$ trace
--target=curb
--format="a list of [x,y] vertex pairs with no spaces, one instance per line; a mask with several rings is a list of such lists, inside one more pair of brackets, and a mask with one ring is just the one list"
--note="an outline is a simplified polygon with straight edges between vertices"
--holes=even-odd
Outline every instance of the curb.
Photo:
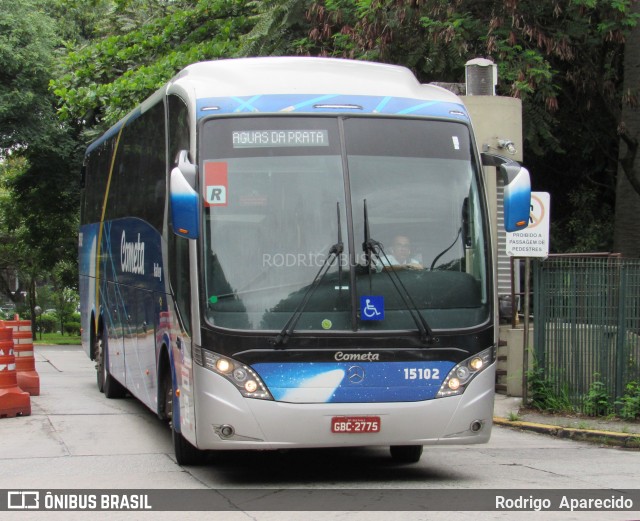
[[624,433],[596,430],[571,428],[523,421],[513,421],[497,417],[493,417],[493,424],[521,430],[525,430],[555,436],[559,438],[567,438],[582,441],[587,441],[612,446],[634,449],[640,449],[640,434],[636,433]]

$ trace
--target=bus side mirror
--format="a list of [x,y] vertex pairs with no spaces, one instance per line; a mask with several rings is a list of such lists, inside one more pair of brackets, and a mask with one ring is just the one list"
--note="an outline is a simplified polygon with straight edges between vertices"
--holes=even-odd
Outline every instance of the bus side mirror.
[[492,154],[482,153],[482,162],[484,166],[494,166],[498,168],[504,180],[504,227],[507,232],[512,232],[524,229],[528,226],[530,214],[531,202],[531,195],[530,178],[528,170],[509,158]]
[[199,235],[199,197],[195,188],[195,184],[197,169],[188,159],[188,154],[186,150],[180,152],[177,168],[172,169],[170,180],[170,192],[171,214],[172,222],[174,233],[182,237],[190,239],[196,239]]

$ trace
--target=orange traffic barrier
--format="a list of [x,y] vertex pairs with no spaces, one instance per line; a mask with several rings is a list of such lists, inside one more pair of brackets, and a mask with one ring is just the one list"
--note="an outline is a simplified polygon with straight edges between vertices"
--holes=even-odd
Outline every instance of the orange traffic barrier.
[[16,366],[13,345],[13,329],[6,327],[0,327],[0,418],[13,417],[20,415],[27,416],[31,414],[31,410],[30,395],[19,388],[17,383]]
[[39,376],[36,370],[34,352],[31,321],[27,320],[20,320],[16,314],[13,321],[4,321],[4,325],[13,329],[13,344],[16,363],[17,381],[19,386],[22,390],[27,392],[32,396],[39,396],[40,392],[40,381]]

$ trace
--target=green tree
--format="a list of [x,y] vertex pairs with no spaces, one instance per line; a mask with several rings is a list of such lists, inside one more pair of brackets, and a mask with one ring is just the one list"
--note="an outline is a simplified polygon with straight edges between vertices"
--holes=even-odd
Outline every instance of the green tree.
[[[6,296],[18,305],[25,305],[30,311],[30,316],[35,316],[36,296],[36,281],[44,270],[39,258],[31,249],[29,245],[30,241],[28,224],[20,214],[20,206],[13,203],[13,191],[3,189],[3,196],[0,200],[0,222],[2,226],[2,240],[0,244],[0,264],[2,268],[16,273],[19,284],[18,288],[7,285],[4,279],[2,288]],[[12,158],[4,161],[1,165],[0,171],[3,175],[3,180],[11,179],[12,174],[17,176],[25,169],[27,164],[24,160]],[[26,302],[22,299],[26,293]]]
[[248,4],[254,11],[251,21],[253,25],[250,31],[240,39],[239,56],[275,56],[295,54],[300,52],[310,29],[310,25],[307,13],[307,9],[310,2],[306,0],[256,0]]
[[56,114],[55,99],[48,87],[62,43],[55,22],[41,7],[41,3],[30,0],[15,2],[0,0],[0,93],[0,160],[2,164],[0,181],[4,194],[0,209],[0,257],[3,267],[18,270],[20,283],[28,294],[28,306],[34,316],[36,280],[63,260],[75,259],[76,254],[76,231],[78,204],[79,173],[78,146],[70,128],[59,121]]
[[8,150],[21,150],[38,140],[43,124],[54,122],[48,91],[48,81],[53,61],[55,34],[51,20],[38,9],[35,3],[30,0],[15,2],[8,0],[0,0],[0,69],[2,73],[0,77],[0,150],[4,156]]
[[[499,94],[520,97],[523,101],[526,162],[533,174],[534,189],[553,193],[553,219],[556,224],[552,245],[558,251],[599,245],[599,249],[612,248],[610,229],[589,224],[611,213],[616,191],[619,109],[622,92],[622,77],[625,35],[636,23],[638,12],[632,11],[632,0],[555,0],[546,2],[489,0],[428,0],[421,2],[410,0],[325,0],[295,4],[305,4],[309,28],[307,34],[287,49],[302,53],[384,61],[411,67],[421,81],[462,81],[465,61],[478,56],[490,57],[499,65]],[[253,49],[272,50],[281,39],[263,31],[258,34],[254,32]],[[585,193],[593,194],[600,204],[587,209],[577,206],[585,200]],[[271,14],[264,11],[262,21],[255,25],[268,27]],[[586,226],[575,226],[577,211],[586,219]],[[586,229],[590,235],[585,241],[580,236]],[[271,23],[288,18],[278,15]]]
[[21,296],[28,290],[28,282],[26,277],[21,275],[28,257],[20,237],[23,230],[14,228],[16,222],[15,213],[15,208],[11,200],[12,195],[6,186],[6,180],[17,176],[27,168],[27,161],[22,157],[9,156],[0,162],[0,268],[2,272],[0,279],[0,291],[4,297],[9,299],[15,304],[20,304],[22,300]]
[[[640,138],[640,25],[636,25],[629,35],[626,42],[624,68],[624,84],[623,89],[622,112],[618,129],[621,140],[615,215],[615,227],[614,246],[616,251],[631,257],[640,257],[640,228],[637,222],[640,209],[640,160],[638,153]],[[640,4],[635,2],[633,7],[635,14],[640,14]]]
[[[635,26],[638,15],[636,0],[552,0],[544,2],[506,0],[262,0],[86,0],[54,0],[53,7],[70,12],[64,33],[69,51],[51,84],[60,102],[59,112],[66,123],[83,131],[83,142],[97,136],[184,66],[195,61],[240,56],[294,54],[332,56],[388,62],[409,66],[421,81],[460,82],[464,77],[464,62],[477,56],[491,57],[499,66],[499,94],[520,97],[524,108],[525,162],[532,172],[534,189],[552,192],[553,246],[554,251],[610,249],[612,245],[611,227],[598,225],[612,215],[616,192],[622,88],[625,35]],[[80,8],[88,3],[101,15],[93,16]]]
[[236,53],[239,37],[250,29],[250,23],[247,15],[251,12],[245,0],[177,0],[170,2],[155,0],[121,0],[114,3],[113,15],[109,17],[110,30],[88,44],[76,47],[68,53],[62,65],[62,73],[50,83],[60,102],[59,112],[62,119],[86,131],[85,140],[93,138],[120,119],[185,66],[196,61],[228,57]]
[[65,329],[65,324],[70,321],[76,312],[79,301],[78,291],[75,290],[77,277],[74,277],[73,281],[69,281],[69,274],[76,274],[76,262],[70,263],[67,261],[60,261],[52,271],[51,275],[52,287],[52,295],[55,306],[57,316],[60,323],[60,331],[64,333]]
[[116,3],[112,0],[48,0],[44,3],[43,8],[50,18],[56,21],[57,34],[63,44],[61,51],[56,57],[56,61],[66,54],[68,49],[73,46],[82,45],[108,34],[113,28],[112,18]]

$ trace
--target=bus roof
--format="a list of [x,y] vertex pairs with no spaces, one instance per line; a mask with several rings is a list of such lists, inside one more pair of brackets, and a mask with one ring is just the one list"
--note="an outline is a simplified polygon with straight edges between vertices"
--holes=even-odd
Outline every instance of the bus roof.
[[411,71],[405,67],[371,62],[330,58],[304,57],[263,57],[259,58],[246,58],[201,62],[188,66],[170,81],[168,90],[187,84],[187,89],[191,89],[196,99],[230,96],[236,97],[273,94],[351,94],[373,96],[388,96],[457,103],[461,103],[460,99],[451,92],[436,86],[420,84]]
[[[313,57],[257,57],[198,62],[186,67],[160,89],[108,130],[88,147],[87,154],[118,133],[122,127],[169,94],[178,94],[195,107],[199,116],[204,116],[206,111],[214,107],[217,113],[244,112],[337,112],[352,104],[366,113],[409,114],[425,116],[448,117],[468,121],[468,115],[460,98],[451,92],[438,86],[420,83],[409,69],[401,66],[354,60]],[[318,108],[318,101],[325,101],[327,106]]]

